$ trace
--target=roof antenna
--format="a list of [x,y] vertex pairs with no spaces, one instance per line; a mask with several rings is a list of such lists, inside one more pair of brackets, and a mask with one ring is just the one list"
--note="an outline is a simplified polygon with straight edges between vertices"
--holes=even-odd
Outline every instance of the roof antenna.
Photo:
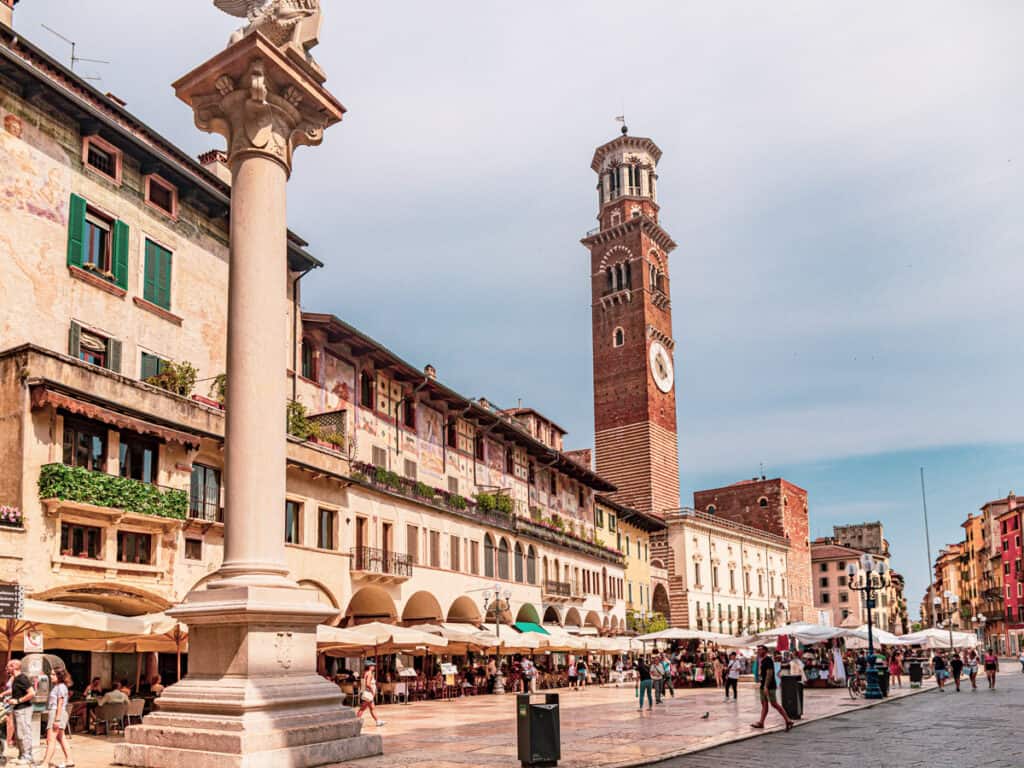
[[[45,24],[41,24],[42,27],[56,36],[71,46],[70,67],[73,72],[77,62],[84,62],[100,64],[110,64],[110,61],[80,57],[76,55],[76,42],[68,38]],[[82,75],[82,79],[95,80],[102,80],[99,76]]]
[[764,463],[760,461],[760,475],[762,480],[766,479]]

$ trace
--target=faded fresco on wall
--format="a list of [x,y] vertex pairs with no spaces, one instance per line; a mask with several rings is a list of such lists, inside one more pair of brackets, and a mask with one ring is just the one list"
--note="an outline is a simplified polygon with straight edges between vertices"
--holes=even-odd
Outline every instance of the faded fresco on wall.
[[[62,228],[66,227],[69,196],[70,172],[68,168],[55,164],[51,159],[39,156],[59,152],[59,147],[31,125],[27,125],[16,115],[0,110],[0,119],[4,128],[0,132],[0,154],[5,160],[0,166],[0,212],[17,211],[50,221]],[[43,147],[48,143],[54,146]]]
[[419,469],[439,477],[444,473],[443,447],[442,442],[444,438],[444,425],[442,413],[418,403],[416,420],[417,426],[417,436],[419,440]]
[[332,410],[350,409],[354,401],[353,396],[355,384],[355,368],[345,361],[331,354],[324,354],[323,358],[325,377],[325,382],[332,395],[336,398],[335,405]]

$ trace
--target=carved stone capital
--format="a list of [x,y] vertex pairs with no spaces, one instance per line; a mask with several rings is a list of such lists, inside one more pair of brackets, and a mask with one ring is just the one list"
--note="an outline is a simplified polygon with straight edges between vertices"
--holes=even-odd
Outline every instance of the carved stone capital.
[[261,33],[246,36],[175,83],[176,94],[193,108],[196,125],[202,130],[220,134],[227,140],[228,161],[230,165],[247,156],[263,156],[280,163],[290,175],[293,148],[303,145],[318,145],[322,140],[325,129],[341,119],[345,109],[308,71],[266,40]]

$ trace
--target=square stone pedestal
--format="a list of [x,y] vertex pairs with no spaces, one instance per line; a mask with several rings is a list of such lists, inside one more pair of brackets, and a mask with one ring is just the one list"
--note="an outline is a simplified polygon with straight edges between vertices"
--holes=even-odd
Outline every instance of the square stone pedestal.
[[157,709],[139,725],[127,727],[124,742],[115,748],[115,764],[152,768],[312,768],[382,753],[381,736],[361,734],[362,722],[345,703],[340,689],[316,674],[316,625],[336,612],[312,600],[309,590],[283,587],[233,587],[192,593],[184,603],[169,613],[189,626],[189,673],[185,679],[167,688],[157,700]]

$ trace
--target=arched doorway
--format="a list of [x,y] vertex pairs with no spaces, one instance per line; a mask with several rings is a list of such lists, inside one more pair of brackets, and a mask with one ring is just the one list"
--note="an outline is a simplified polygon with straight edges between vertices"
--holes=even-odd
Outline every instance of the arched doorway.
[[394,602],[388,593],[380,587],[372,586],[367,586],[358,590],[351,598],[345,612],[345,624],[349,626],[377,621],[392,623],[397,620],[397,612]]
[[310,580],[299,580],[297,583],[302,587],[316,592],[317,600],[325,606],[333,608],[337,611],[337,615],[323,623],[334,626],[338,624],[342,619],[341,608],[334,596],[327,587],[318,581]]
[[516,622],[528,622],[536,624],[540,624],[540,617],[537,610],[532,604],[524,603],[519,609],[516,616]]
[[476,602],[467,596],[460,596],[453,602],[447,613],[447,621],[454,623],[479,623],[481,619],[480,609]]
[[582,627],[583,623],[579,612],[575,607],[571,607],[566,612],[564,622],[564,626],[569,627]]
[[545,610],[543,618],[543,624],[553,624],[561,626],[561,620],[557,609],[553,606],[548,606]]
[[150,613],[159,613],[171,607],[172,603],[157,594],[139,588],[108,582],[97,582],[58,587],[31,595],[33,599],[52,602],[114,614],[126,616],[134,616]]
[[408,598],[405,604],[402,614],[402,622],[406,624],[434,623],[442,621],[444,616],[440,605],[435,597],[427,591],[418,591]]
[[671,625],[670,606],[667,590],[663,584],[658,583],[654,587],[652,595],[652,610],[663,615]]
[[602,623],[600,615],[595,611],[589,611],[586,616],[585,625],[588,626],[593,627],[599,630],[602,628]]

